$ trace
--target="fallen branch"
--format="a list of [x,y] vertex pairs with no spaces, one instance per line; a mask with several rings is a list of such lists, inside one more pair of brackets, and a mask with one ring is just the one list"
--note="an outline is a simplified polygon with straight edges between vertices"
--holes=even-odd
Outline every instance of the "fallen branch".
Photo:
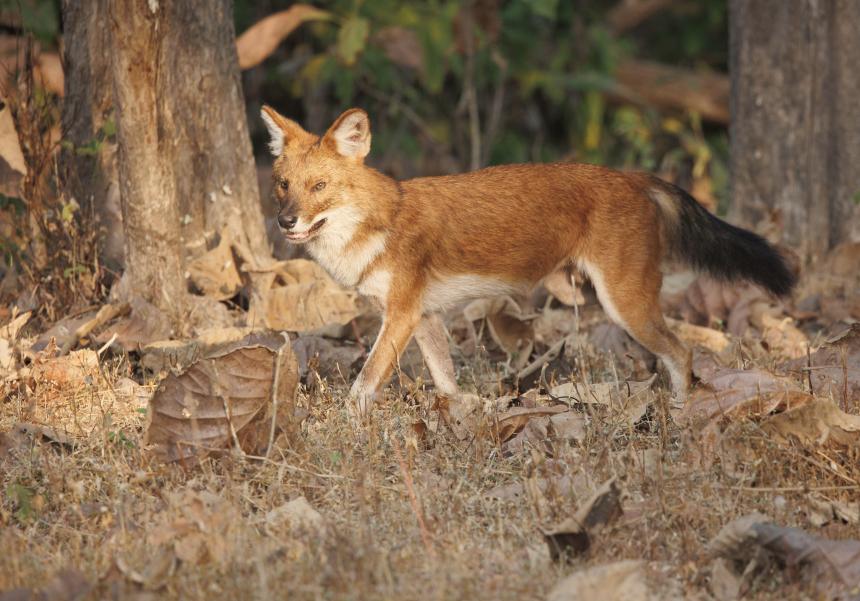
[[94,317],[80,326],[63,341],[59,346],[59,351],[58,356],[68,354],[78,341],[87,336],[93,331],[119,316],[129,313],[131,306],[127,303],[109,304],[102,306]]

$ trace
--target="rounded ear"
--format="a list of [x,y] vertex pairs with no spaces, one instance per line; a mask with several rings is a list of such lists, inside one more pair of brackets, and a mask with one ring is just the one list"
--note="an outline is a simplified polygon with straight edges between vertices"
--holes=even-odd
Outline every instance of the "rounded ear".
[[342,156],[350,158],[363,159],[369,153],[371,144],[370,121],[366,112],[357,108],[352,108],[340,115],[323,137],[323,141],[328,144]]
[[283,116],[267,105],[263,105],[261,112],[261,116],[269,132],[271,138],[269,144],[270,150],[275,157],[279,157],[282,154],[284,147],[304,136],[311,136],[299,124]]

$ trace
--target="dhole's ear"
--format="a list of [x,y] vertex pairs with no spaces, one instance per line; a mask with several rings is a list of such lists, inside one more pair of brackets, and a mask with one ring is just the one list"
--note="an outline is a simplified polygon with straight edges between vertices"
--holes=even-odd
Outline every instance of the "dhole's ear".
[[268,129],[271,138],[269,144],[270,151],[275,157],[279,157],[282,153],[285,146],[298,139],[303,136],[309,135],[302,127],[295,122],[281,115],[276,111],[267,105],[263,105],[261,112],[261,116]]
[[351,158],[362,159],[369,153],[371,143],[370,122],[367,113],[360,109],[354,108],[346,111],[338,117],[323,137],[323,141],[328,144],[342,156]]

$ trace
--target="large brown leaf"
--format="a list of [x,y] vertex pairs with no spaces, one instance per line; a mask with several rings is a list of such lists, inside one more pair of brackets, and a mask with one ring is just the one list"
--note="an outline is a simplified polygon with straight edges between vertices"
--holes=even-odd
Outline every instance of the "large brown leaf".
[[762,514],[750,514],[727,524],[709,544],[711,555],[731,560],[730,566],[736,566],[744,573],[747,565],[755,561],[760,567],[762,563],[761,550],[767,551],[767,557],[778,560],[778,565],[790,568],[805,582],[815,587],[821,594],[830,599],[860,599],[860,540],[829,540],[811,535],[800,529],[783,527],[772,523]]
[[297,363],[287,340],[275,334],[254,334],[209,351],[182,371],[169,374],[161,383],[151,401],[145,442],[158,459],[191,463],[213,452],[232,446],[237,442],[246,453],[259,453],[267,448],[273,421],[281,431],[288,431],[293,414],[298,375]]

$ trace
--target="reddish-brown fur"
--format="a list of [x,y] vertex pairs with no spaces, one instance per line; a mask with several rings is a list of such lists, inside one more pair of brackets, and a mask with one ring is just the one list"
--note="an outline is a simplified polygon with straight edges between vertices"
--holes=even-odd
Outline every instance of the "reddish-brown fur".
[[[456,176],[417,178],[399,183],[364,165],[361,147],[355,156],[339,152],[337,139],[370,143],[369,121],[364,113],[354,109],[342,115],[322,138],[318,138],[266,107],[265,114],[285,135],[285,146],[274,164],[276,182],[289,181],[288,191],[275,186],[282,208],[308,225],[347,202],[362,219],[342,251],[361,253],[367,240],[384,239],[384,248],[363,267],[357,282],[342,282],[360,287],[372,276],[388,283],[380,300],[385,312],[384,324],[374,349],[353,390],[360,413],[386,381],[396,360],[424,316],[445,306],[427,305],[434,289],[439,298],[470,296],[460,288],[473,281],[489,290],[526,290],[539,284],[544,277],[561,268],[584,268],[595,282],[599,297],[609,313],[637,340],[668,362],[676,392],[683,395],[689,383],[689,353],[667,327],[658,305],[667,213],[652,196],[653,180],[649,175],[624,173],[594,165],[566,163],[498,166]],[[319,231],[334,227],[334,222],[324,222]],[[359,124],[343,129],[344,120]],[[323,190],[312,190],[320,182],[325,182]]]

